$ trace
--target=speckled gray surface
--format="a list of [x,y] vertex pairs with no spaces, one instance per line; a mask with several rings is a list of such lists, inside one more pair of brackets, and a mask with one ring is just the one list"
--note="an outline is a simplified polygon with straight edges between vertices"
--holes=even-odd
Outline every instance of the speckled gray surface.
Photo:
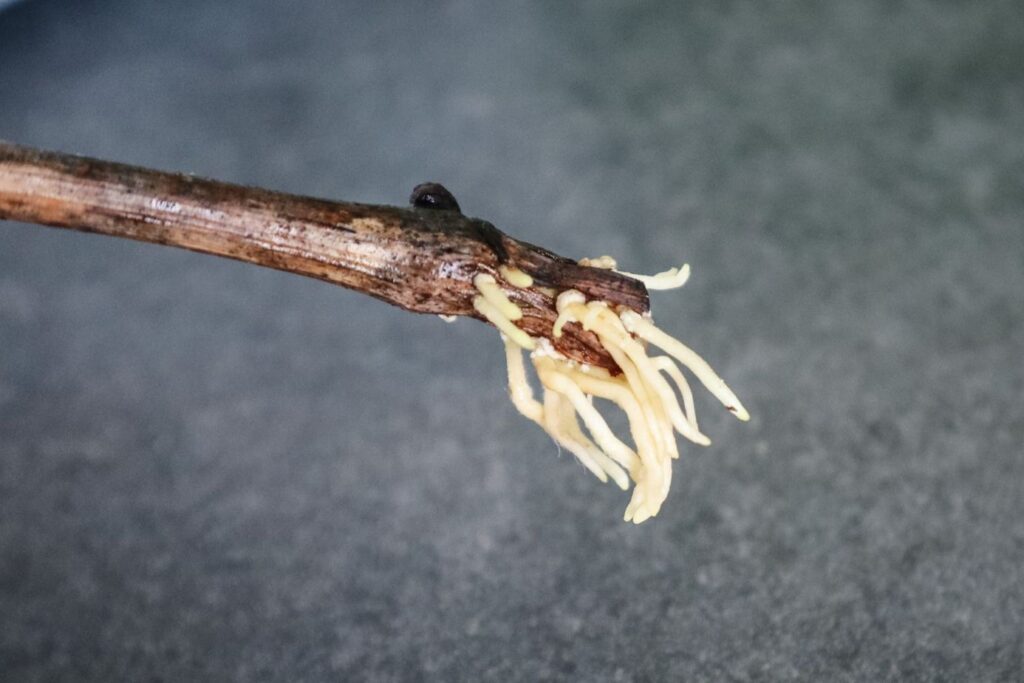
[[630,270],[652,271],[689,260],[695,274],[683,292],[655,297],[657,320],[709,357],[756,415],[746,426],[701,400],[710,449],[686,448],[663,514],[638,528],[619,521],[627,497],[593,479],[507,404],[497,334],[473,321],[444,325],[314,281],[179,251],[8,223],[0,225],[0,678],[7,681],[80,680],[664,681],[670,680],[1020,680],[1024,664],[1024,7],[1019,3],[834,2],[589,4],[570,10],[542,2],[495,5],[243,1],[35,0],[0,14],[0,138],[281,189],[362,201],[401,203],[417,181],[443,180],[468,212],[569,256],[615,253]]

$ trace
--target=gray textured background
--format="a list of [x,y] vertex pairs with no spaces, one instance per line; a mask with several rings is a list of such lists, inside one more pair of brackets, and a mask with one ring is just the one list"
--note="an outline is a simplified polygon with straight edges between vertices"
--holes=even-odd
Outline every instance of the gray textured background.
[[826,680],[1019,680],[1024,659],[1024,12],[1020,1],[953,2],[591,3],[570,10],[557,3],[398,3],[37,0],[0,14],[0,138],[292,191],[369,202],[402,203],[415,182],[445,181],[468,212],[569,256],[615,254],[626,269],[651,272],[689,260],[695,273],[686,289],[654,299],[660,324],[704,353],[744,399],[755,419],[744,426],[701,397],[710,449],[686,448],[663,514],[638,528],[619,521],[627,496],[593,479],[507,403],[498,335],[474,321],[444,325],[314,281],[185,252],[9,223],[0,225],[0,678],[7,680]]

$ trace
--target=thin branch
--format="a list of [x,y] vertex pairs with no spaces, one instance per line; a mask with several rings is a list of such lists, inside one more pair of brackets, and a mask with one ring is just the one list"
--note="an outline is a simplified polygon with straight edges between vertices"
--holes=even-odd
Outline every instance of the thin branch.
[[[321,279],[359,291],[413,312],[481,318],[471,304],[477,292],[472,279],[479,273],[491,274],[524,313],[518,325],[532,336],[549,338],[558,350],[571,358],[617,371],[617,366],[593,334],[571,323],[559,339],[552,338],[551,329],[557,316],[552,293],[576,288],[590,298],[644,312],[650,307],[644,284],[609,270],[587,267],[502,233],[490,223],[462,215],[455,200],[441,186],[420,186],[411,209],[316,199],[24,147],[0,142],[0,218],[96,233],[185,248]],[[499,274],[501,265],[519,269],[534,278],[529,288],[515,288]]]

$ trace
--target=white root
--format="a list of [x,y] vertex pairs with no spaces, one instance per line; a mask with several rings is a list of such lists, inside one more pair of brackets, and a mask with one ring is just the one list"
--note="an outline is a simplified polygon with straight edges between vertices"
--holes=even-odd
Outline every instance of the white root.
[[[631,478],[635,485],[624,519],[638,523],[657,515],[668,493],[672,477],[671,461],[678,457],[675,433],[703,446],[711,440],[698,430],[692,389],[677,362],[689,370],[740,420],[750,417],[731,390],[699,355],[655,326],[648,318],[629,310],[614,311],[605,301],[587,301],[582,293],[570,289],[557,296],[558,315],[551,334],[559,339],[564,325],[573,321],[594,334],[619,367],[620,374],[572,361],[559,354],[547,339],[534,339],[513,324],[523,315],[516,305],[510,301],[491,275],[479,275],[473,280],[481,296],[474,298],[474,307],[501,331],[506,353],[509,393],[516,410],[538,425],[604,483],[609,478],[625,491]],[[618,439],[594,404],[594,398],[610,401],[626,414],[635,449]],[[623,273],[641,280],[651,289],[680,287],[689,275],[688,265],[649,277]],[[528,350],[543,391],[542,401],[537,400],[528,380],[521,351]],[[511,269],[500,271],[503,278],[513,286],[525,286],[527,275]],[[614,269],[617,264],[609,257],[580,261],[586,265]],[[659,347],[669,355],[651,357],[639,339]],[[587,428],[588,438],[577,419]]]

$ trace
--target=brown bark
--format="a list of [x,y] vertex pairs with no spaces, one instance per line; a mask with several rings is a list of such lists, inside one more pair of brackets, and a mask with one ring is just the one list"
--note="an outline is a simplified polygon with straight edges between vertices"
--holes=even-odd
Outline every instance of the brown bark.
[[[486,221],[461,215],[455,203],[432,208],[402,208],[322,200],[51,152],[0,142],[0,218],[79,230],[185,248],[321,279],[362,292],[413,312],[479,317],[471,303],[477,292],[471,282],[477,273],[491,273],[525,315],[517,324],[532,336],[549,338],[556,315],[553,298],[540,288],[555,290],[578,289],[588,297],[646,312],[650,303],[643,283],[610,271],[587,267],[506,235]],[[568,357],[616,370],[615,364],[593,336],[572,323],[553,344]],[[498,270],[500,264],[518,268],[535,278],[533,287],[519,290],[503,280]]]

